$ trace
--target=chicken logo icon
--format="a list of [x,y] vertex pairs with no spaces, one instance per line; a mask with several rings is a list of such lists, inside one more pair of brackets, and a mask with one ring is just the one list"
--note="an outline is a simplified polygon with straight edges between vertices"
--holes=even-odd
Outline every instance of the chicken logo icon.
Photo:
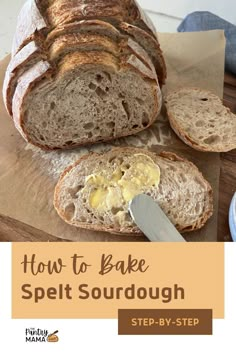
[[59,332],[58,330],[54,332],[53,333],[48,335],[47,340],[47,341],[53,343],[54,341],[54,343],[59,341],[59,336],[58,338],[57,333]]

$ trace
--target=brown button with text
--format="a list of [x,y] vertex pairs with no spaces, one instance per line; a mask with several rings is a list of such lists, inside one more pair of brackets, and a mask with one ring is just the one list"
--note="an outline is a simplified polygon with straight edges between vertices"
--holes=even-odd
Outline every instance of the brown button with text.
[[212,335],[212,310],[200,309],[159,309],[140,309],[124,310],[122,309],[118,311],[118,331],[119,335]]

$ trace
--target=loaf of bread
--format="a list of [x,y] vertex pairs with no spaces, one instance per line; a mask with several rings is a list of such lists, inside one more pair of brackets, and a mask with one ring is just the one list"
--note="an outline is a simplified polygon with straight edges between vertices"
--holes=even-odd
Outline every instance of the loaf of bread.
[[169,94],[166,99],[166,104],[170,125],[179,137],[188,145],[197,150],[213,152],[225,152],[236,149],[236,115],[231,112],[230,109],[224,106],[220,98],[212,93],[201,89],[189,88],[183,88]]
[[12,58],[6,73],[3,90],[4,102],[9,113],[13,118],[17,128],[25,140],[44,149],[61,149],[99,142],[133,134],[149,127],[155,120],[160,112],[162,101],[160,86],[164,84],[166,76],[166,66],[154,27],[134,0],[90,0],[85,3],[81,0],[28,0],[20,13],[12,51]]
[[190,162],[172,153],[164,152],[159,155],[142,149],[128,148],[117,148],[103,154],[90,154],[85,156],[72,166],[68,167],[62,175],[55,189],[54,205],[60,217],[67,223],[78,227],[92,230],[105,231],[117,234],[140,234],[140,230],[135,226],[128,212],[128,204],[136,195],[144,193],[150,195],[160,206],[180,232],[187,232],[201,228],[211,216],[213,211],[213,200],[211,187],[196,167]]

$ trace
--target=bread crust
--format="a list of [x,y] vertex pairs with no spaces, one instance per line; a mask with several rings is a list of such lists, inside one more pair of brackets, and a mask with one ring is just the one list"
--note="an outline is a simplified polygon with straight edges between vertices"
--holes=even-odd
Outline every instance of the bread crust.
[[[179,225],[178,232],[185,233],[197,230],[203,227],[211,216],[213,215],[213,191],[211,186],[209,182],[204,178],[202,174],[194,164],[188,160],[179,156],[172,152],[163,151],[159,154],[154,153],[147,150],[136,148],[125,148],[115,148],[107,153],[105,153],[106,157],[111,156],[121,156],[122,153],[127,152],[131,155],[142,153],[150,157],[156,162],[157,157],[161,157],[170,161],[179,161],[188,163],[191,168],[198,172],[199,176],[202,180],[206,186],[206,195],[208,199],[206,202],[207,208],[205,211],[203,216],[194,224],[186,227]],[[101,225],[94,225],[76,222],[72,223],[68,221],[65,214],[63,210],[60,206],[59,196],[62,182],[70,171],[81,163],[82,161],[91,160],[95,158],[103,158],[103,154],[94,153],[90,153],[83,156],[76,162],[67,168],[61,175],[57,184],[55,188],[54,197],[54,206],[57,212],[62,219],[67,223],[74,226],[85,229],[96,231],[100,231],[107,232],[119,235],[133,235],[140,236],[144,234],[136,227],[128,228],[121,230],[116,227],[112,228]]]
[[[178,137],[187,145],[198,151],[205,152],[227,152],[236,149],[236,141],[234,141],[230,144],[221,145],[219,148],[214,147],[212,148],[211,149],[210,144],[208,147],[201,145],[201,143],[194,140],[191,137],[187,132],[182,129],[178,123],[178,121],[172,112],[167,108],[167,112],[170,124],[171,127]],[[194,91],[203,92],[206,96],[210,94],[211,95],[213,94],[209,91],[204,90],[197,88],[189,88],[189,90]],[[179,90],[174,91],[168,95],[168,97],[182,90],[183,89],[179,89]],[[231,113],[229,108],[227,108],[229,114]],[[223,107],[223,102],[221,99],[222,105]]]
[[49,30],[45,17],[42,14],[39,9],[37,1],[33,0],[27,0],[23,6],[18,17],[16,32],[13,41],[12,52],[12,56],[15,56],[18,51],[22,49],[25,45],[34,40],[38,37],[38,40],[43,40],[44,36]]
[[86,2],[79,0],[56,0],[44,10],[49,23],[54,27],[63,24],[69,23],[81,19],[103,19],[109,22],[117,23],[121,21],[128,22],[137,26],[149,33],[156,39],[156,31],[150,20],[137,3],[135,0],[119,0],[121,1],[113,0],[87,0]]

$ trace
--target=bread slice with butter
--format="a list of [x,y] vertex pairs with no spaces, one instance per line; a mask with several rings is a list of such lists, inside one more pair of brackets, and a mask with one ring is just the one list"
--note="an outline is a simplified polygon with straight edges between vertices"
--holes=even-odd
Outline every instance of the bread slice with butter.
[[143,193],[150,195],[160,206],[180,232],[186,232],[202,228],[213,212],[213,199],[211,186],[204,178],[195,165],[173,153],[163,152],[159,155],[142,149],[128,148],[116,148],[106,153],[100,154],[93,153],[85,156],[64,171],[55,189],[54,205],[60,217],[69,224],[86,229],[109,232],[117,234],[141,234],[140,230],[135,226],[129,214],[128,209],[129,202],[137,195]]

